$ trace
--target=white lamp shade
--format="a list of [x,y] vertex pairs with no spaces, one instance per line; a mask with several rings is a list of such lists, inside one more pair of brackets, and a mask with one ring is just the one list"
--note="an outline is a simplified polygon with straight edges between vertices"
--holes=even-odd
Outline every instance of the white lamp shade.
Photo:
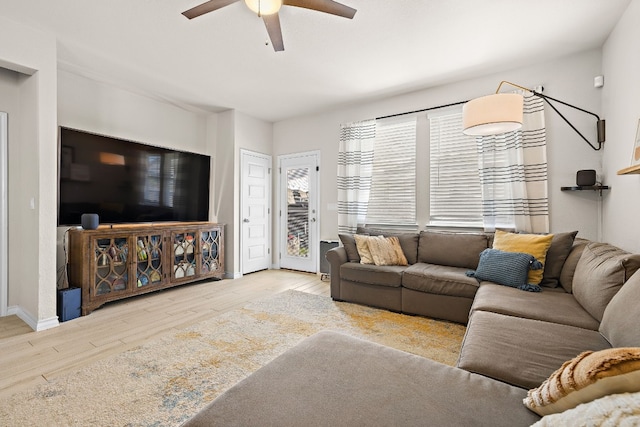
[[464,104],[463,109],[463,133],[467,135],[476,136],[496,135],[520,129],[522,125],[523,115],[523,96],[519,94],[507,93],[500,93],[474,99]]
[[282,6],[283,0],[245,0],[246,5],[255,13],[259,15],[271,15],[277,13]]

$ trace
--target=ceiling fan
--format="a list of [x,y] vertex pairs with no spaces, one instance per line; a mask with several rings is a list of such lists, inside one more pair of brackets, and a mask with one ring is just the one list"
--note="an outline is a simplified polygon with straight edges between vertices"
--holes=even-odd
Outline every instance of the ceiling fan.
[[[284,51],[284,46],[279,17],[278,13],[282,5],[292,6],[319,11],[334,15],[352,19],[357,10],[332,0],[244,0],[248,8],[250,9],[263,19],[272,44],[275,51]],[[182,13],[187,18],[192,19],[210,12],[214,11],[242,0],[210,0]]]

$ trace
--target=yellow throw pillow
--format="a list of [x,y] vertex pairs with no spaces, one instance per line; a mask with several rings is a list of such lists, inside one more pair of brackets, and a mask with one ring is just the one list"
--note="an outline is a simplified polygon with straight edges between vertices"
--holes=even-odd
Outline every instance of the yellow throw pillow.
[[[544,235],[532,234],[524,234],[512,233],[499,230],[496,230],[493,244],[493,248],[508,252],[513,252],[526,253],[533,256],[544,265],[547,252],[551,244],[553,238],[553,234]],[[544,270],[540,269],[538,270],[530,270],[528,274],[528,283],[537,285],[542,281]]]
[[374,261],[372,257],[371,253],[369,249],[368,242],[370,236],[364,235],[355,234],[354,237],[356,242],[356,246],[358,253],[360,257],[360,264],[374,264]]
[[635,347],[615,348],[594,352],[590,351],[584,352],[573,359],[566,362],[536,389],[529,390],[527,397],[522,401],[529,409],[542,416],[561,412],[575,407],[582,403],[586,403],[610,394],[640,392],[640,348]]
[[396,237],[371,236],[368,240],[369,249],[375,265],[401,265],[406,266],[408,263],[400,245],[399,239]]

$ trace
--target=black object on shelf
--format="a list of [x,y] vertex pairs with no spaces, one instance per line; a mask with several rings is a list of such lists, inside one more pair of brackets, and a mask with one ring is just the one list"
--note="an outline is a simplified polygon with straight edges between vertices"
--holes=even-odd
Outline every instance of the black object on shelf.
[[586,170],[578,170],[576,174],[576,186],[593,186],[597,184],[596,175],[596,171],[592,169]]

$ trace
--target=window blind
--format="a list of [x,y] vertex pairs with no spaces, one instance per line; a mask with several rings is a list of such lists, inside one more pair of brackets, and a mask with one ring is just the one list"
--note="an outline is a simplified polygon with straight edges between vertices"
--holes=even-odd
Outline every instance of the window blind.
[[416,117],[407,117],[377,121],[376,127],[371,187],[366,219],[367,224],[398,225],[408,225],[415,226],[416,222]]
[[462,107],[456,107],[445,112],[429,114],[430,138],[430,203],[429,224],[437,226],[473,227],[483,227],[482,210],[482,189],[479,175],[478,158],[475,137],[463,135],[462,112]]

